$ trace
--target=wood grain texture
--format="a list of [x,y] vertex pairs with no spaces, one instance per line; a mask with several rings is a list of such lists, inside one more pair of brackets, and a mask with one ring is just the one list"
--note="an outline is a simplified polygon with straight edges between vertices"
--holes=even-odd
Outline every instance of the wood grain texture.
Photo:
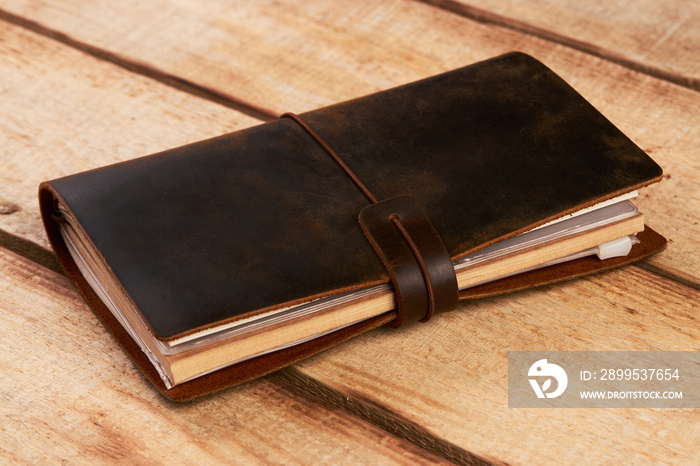
[[0,361],[0,462],[27,464],[66,463],[75,464],[369,464],[428,464],[445,462],[416,447],[341,411],[323,406],[302,396],[298,396],[265,379],[184,405],[168,403],[143,378],[82,301],[66,278],[0,248]]
[[462,305],[457,311],[436,317],[427,324],[416,324],[400,331],[381,329],[295,366],[301,374],[323,384],[327,389],[317,391],[319,398],[332,398],[333,393],[343,393],[348,400],[375,408],[378,416],[399,416],[477,455],[491,455],[509,464],[564,464],[663,463],[692,464],[700,454],[700,411],[669,409],[508,409],[507,351],[680,350],[700,351],[699,291],[657,277],[637,267],[628,268],[550,287]]
[[140,63],[254,105],[269,109],[269,113],[299,112],[401,84],[513,50],[522,50],[545,62],[571,84],[662,165],[670,177],[647,192],[640,204],[653,227],[671,238],[670,248],[650,261],[656,269],[700,287],[700,223],[696,220],[700,205],[700,162],[695,154],[700,138],[700,94],[548,41],[505,28],[479,23],[426,4],[395,0],[379,3],[362,0],[350,4],[339,2],[245,2],[234,4],[219,2],[119,2],[96,1],[89,4],[75,0],[18,1],[3,7],[12,13],[26,17],[73,39],[107,50],[134,63]]
[[0,228],[49,248],[39,217],[37,194],[38,184],[42,181],[148,154],[256,124],[258,120],[211,102],[197,98],[91,57],[46,38],[6,23],[0,27],[0,118],[3,122],[0,134],[2,153],[0,160],[0,198],[17,205],[16,211],[0,216]]
[[[17,463],[59,462],[84,463],[102,462],[216,464],[234,459],[245,463],[387,463],[442,462],[431,454],[351,416],[290,393],[265,379],[192,404],[176,406],[163,400],[141,376],[93,316],[66,278],[0,248],[0,351],[4,356],[0,363],[3,380],[0,384],[0,458]],[[257,120],[146,79],[14,26],[0,27],[0,68],[3,74],[4,149],[0,159],[3,193],[17,200],[19,211],[0,219],[4,227],[47,246],[35,204],[36,188],[41,180],[111,163],[255,124]]]
[[[515,49],[533,54],[558,72],[663,166],[671,178],[646,191],[640,203],[652,226],[672,239],[669,249],[650,263],[659,270],[700,284],[698,158],[700,96],[694,92],[512,29],[482,24],[421,3],[399,1],[308,4],[301,2],[135,2],[18,0],[2,7],[63,34],[131,62],[268,109],[271,113],[298,112],[417,79]],[[632,266],[624,270],[566,284],[462,306],[462,310],[398,332],[382,329],[297,367],[300,375],[403,429],[408,425],[480,456],[515,462],[691,462],[698,456],[699,420],[697,411],[659,410],[508,410],[505,406],[505,351],[521,349],[698,349],[697,292]],[[16,257],[1,266],[4,329],[18,328],[18,338],[0,332],[0,345],[9,356],[0,368],[11,375],[1,382],[0,455],[22,462],[75,458],[170,462],[173,449],[212,463],[239,455],[242,462],[307,461],[312,452],[328,462],[342,459],[338,451],[325,448],[338,437],[343,451],[373,435],[338,411],[315,411],[319,407],[264,380],[182,408],[161,404],[113,343],[105,354],[92,355],[92,349],[109,339],[74,295],[63,300],[67,285],[47,279]],[[0,129],[0,140],[11,143],[0,161],[4,166],[0,199],[21,209],[0,219],[0,226],[41,243],[43,235],[34,204],[37,181],[147,153],[255,123],[237,113],[178,92],[47,40],[2,24],[0,117],[11,123]],[[308,438],[319,434],[311,425],[342,425],[308,447]],[[42,319],[52,322],[61,332],[42,334]],[[269,431],[275,421],[302,435]],[[387,461],[424,461],[420,451],[413,457],[387,457]],[[394,437],[380,437],[379,443],[397,449]],[[148,437],[131,434],[142,425],[148,426]],[[21,447],[27,437],[42,448]],[[359,453],[348,461],[371,461]],[[120,381],[115,377],[133,371]]]
[[700,65],[696,52],[700,46],[700,5],[691,1],[658,2],[653,0],[591,1],[583,3],[570,0],[423,0],[477,20],[506,26],[573,47],[696,90],[700,90]]

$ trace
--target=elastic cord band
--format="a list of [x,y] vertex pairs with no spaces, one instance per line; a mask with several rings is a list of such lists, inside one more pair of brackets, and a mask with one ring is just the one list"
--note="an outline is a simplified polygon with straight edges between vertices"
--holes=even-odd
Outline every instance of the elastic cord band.
[[408,322],[429,320],[436,311],[441,312],[455,308],[458,298],[458,286],[453,266],[445,246],[416,199],[412,196],[405,195],[381,201],[377,199],[319,134],[294,113],[285,113],[280,117],[292,119],[315,140],[345,172],[372,203],[360,211],[358,219],[365,235],[383,262],[394,284],[398,306],[397,318],[388,325],[398,327]]
[[366,196],[372,203],[378,203],[379,201],[359,179],[343,161],[338,155],[314,130],[296,115],[292,113],[285,113],[279,118],[288,118],[293,120],[300,126],[325,150],[347,174]]

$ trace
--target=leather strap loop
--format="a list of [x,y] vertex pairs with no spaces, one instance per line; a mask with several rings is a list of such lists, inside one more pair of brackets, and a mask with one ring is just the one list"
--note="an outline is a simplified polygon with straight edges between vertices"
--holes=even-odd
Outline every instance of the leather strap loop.
[[387,325],[397,328],[405,324],[417,321],[425,322],[431,318],[433,314],[454,309],[458,301],[458,286],[454,268],[444,244],[415,197],[411,195],[403,195],[370,205],[362,209],[359,215],[359,221],[364,233],[389,272],[395,289],[398,308],[398,318]]
[[285,113],[280,117],[293,120],[311,136],[338,164],[372,203],[360,211],[359,222],[365,235],[386,267],[394,286],[398,307],[398,317],[387,325],[397,328],[407,323],[418,321],[427,322],[435,312],[444,312],[455,308],[459,298],[458,284],[452,262],[444,244],[415,197],[410,195],[404,195],[382,201],[378,200],[318,133],[294,113]]

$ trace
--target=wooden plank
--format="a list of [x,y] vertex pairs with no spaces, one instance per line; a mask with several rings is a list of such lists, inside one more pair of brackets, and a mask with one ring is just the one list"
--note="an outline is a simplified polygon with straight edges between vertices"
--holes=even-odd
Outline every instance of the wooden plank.
[[579,49],[700,91],[700,65],[696,52],[700,46],[700,6],[695,2],[680,1],[628,0],[612,2],[601,0],[582,3],[571,0],[507,0],[423,0],[477,20],[506,26]]
[[0,73],[3,78],[0,84],[0,118],[3,122],[0,135],[3,151],[0,161],[0,204],[15,204],[15,211],[0,216],[0,228],[49,248],[39,217],[37,198],[38,184],[42,181],[144,155],[256,124],[257,120],[230,109],[179,91],[90,56],[22,28],[5,23],[0,28]]
[[328,408],[296,395],[265,378],[189,404],[176,405],[163,399],[137,371],[115,342],[111,339],[66,278],[0,248],[0,365],[0,462],[38,464],[66,462],[84,464],[218,464],[234,462],[244,464],[367,464],[372,463],[395,464],[446,463],[410,444],[336,409]]
[[[569,285],[481,302],[466,313],[443,316],[428,328],[410,328],[400,333],[376,332],[351,345],[328,354],[301,366],[304,375],[322,377],[326,385],[375,409],[393,412],[462,446],[475,445],[475,450],[502,459],[515,457],[521,448],[523,459],[538,460],[578,459],[577,454],[610,461],[623,458],[646,459],[693,458],[692,442],[698,438],[696,414],[685,412],[634,410],[593,412],[596,423],[587,420],[588,411],[519,411],[511,415],[503,406],[503,350],[509,349],[595,349],[630,348],[628,335],[636,335],[636,344],[642,345],[644,332],[651,334],[647,348],[685,349],[698,347],[677,331],[682,325],[695,330],[692,311],[698,295],[632,267],[598,280],[580,280]],[[320,6],[277,5],[291,25],[274,47],[255,34],[269,35],[280,26],[272,15],[252,16],[228,28],[232,32],[241,26],[249,41],[262,47],[259,53],[297,50],[302,66],[295,67],[292,60],[279,58],[278,81],[268,81],[270,90],[292,83],[280,96],[295,94],[302,106],[281,108],[294,110],[368,92],[470,62],[514,48],[516,44],[544,60],[571,81],[600,108],[620,109],[623,124],[647,139],[642,145],[677,161],[670,181],[683,179],[669,194],[687,196],[697,170],[692,154],[697,135],[692,126],[694,94],[570,50],[506,30],[480,25],[417,4],[387,3],[380,7],[360,3],[351,11]],[[183,74],[200,63],[194,57],[207,56],[208,49],[192,50],[162,30],[160,54],[170,57],[184,51],[179,69],[175,59],[172,69]],[[232,83],[219,77],[221,86],[236,92],[264,85],[270,74],[246,75],[233,66]],[[685,217],[670,226],[683,232],[688,229],[685,214],[693,215],[693,196],[661,207],[670,211],[677,208]],[[330,57],[334,67],[304,68],[310,57]],[[110,28],[96,17],[84,19],[87,30]],[[544,313],[562,313],[560,321],[548,323],[535,318]],[[346,60],[343,48],[354,41],[359,45]],[[648,301],[637,295],[651,285],[655,291]],[[412,42],[405,31],[421,31],[419,44]],[[275,102],[259,93],[247,92],[259,102]],[[127,35],[124,29],[113,37],[117,46]],[[619,326],[620,335],[595,332]],[[611,440],[615,437],[629,441],[629,450]],[[694,257],[693,243],[684,243],[687,253]],[[562,429],[557,433],[547,426],[550,420]],[[658,294],[670,299],[670,312]],[[553,436],[531,434],[542,428]],[[585,427],[580,435],[574,425],[578,421]],[[152,37],[151,29],[135,42]],[[616,320],[617,314],[629,316],[629,321]],[[203,36],[210,29],[199,22]],[[224,53],[234,55],[237,50],[233,46]],[[261,32],[250,33],[253,23]],[[162,51],[170,43],[172,54]],[[669,331],[669,341],[659,337]],[[166,8],[160,11],[180,17]],[[224,8],[221,17],[230,20]],[[655,128],[665,118],[672,120]],[[506,421],[511,430],[501,428]],[[469,49],[464,43],[478,44]],[[676,222],[676,213],[668,214]]]
[[398,0],[379,3],[362,0],[353,3],[263,2],[236,4],[185,2],[120,2],[118,7],[104,0],[87,4],[74,0],[18,1],[3,8],[12,13],[39,23],[44,32],[99,47],[131,63],[147,67],[249,103],[270,109],[269,113],[298,112],[386,88],[517,49],[535,55],[559,73],[663,166],[670,177],[645,193],[640,205],[648,216],[650,225],[671,238],[670,248],[650,261],[654,268],[700,287],[700,224],[696,221],[700,206],[697,185],[700,174],[700,161],[694,154],[700,140],[700,94],[544,40],[506,28],[478,23],[429,5]]
[[[374,408],[377,418],[398,413],[405,421],[418,424],[437,435],[476,454],[489,454],[509,464],[538,464],[665,463],[692,464],[700,455],[700,410],[651,409],[508,409],[507,351],[700,350],[700,326],[697,315],[700,291],[655,276],[637,266],[546,288],[463,305],[457,311],[439,316],[430,322],[396,330],[381,329],[295,366],[300,375],[288,378],[288,383],[309,387],[322,399],[351,407],[354,399]],[[323,383],[322,387],[307,381],[306,376]],[[338,402],[338,392],[346,398]]]
[[[0,248],[0,334],[1,370],[5,377],[0,385],[0,458],[18,462],[95,461],[218,463],[233,457],[242,462],[269,463],[291,462],[354,463],[380,462],[389,463],[441,462],[431,454],[344,413],[319,406],[264,379],[190,405],[176,406],[163,400],[138,373],[79,298],[66,278]],[[17,27],[8,25],[0,30],[0,69],[3,75],[4,156],[0,159],[3,195],[15,200],[20,210],[0,218],[5,227],[45,245],[36,207],[36,188],[39,181],[129,158],[258,123],[255,119],[167,87]]]

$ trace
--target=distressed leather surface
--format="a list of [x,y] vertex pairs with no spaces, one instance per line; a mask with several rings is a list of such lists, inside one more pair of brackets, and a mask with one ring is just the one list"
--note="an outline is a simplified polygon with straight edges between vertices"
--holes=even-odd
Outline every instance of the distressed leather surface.
[[[150,382],[168,399],[179,402],[195,399],[256,378],[292,364],[375,328],[396,321],[397,311],[390,312],[307,342],[240,362],[168,389],[146,356],[96,294],[81,274],[63,243],[59,241],[60,235],[57,224],[50,220],[55,193],[46,184],[41,192],[42,216],[46,222],[47,232],[64,267],[89,305]],[[645,231],[638,235],[643,241],[634,247],[627,257],[611,259],[603,262],[591,257],[530,272],[459,292],[460,299],[467,300],[488,297],[537,286],[550,284],[628,264],[659,251],[667,245],[665,239],[647,227]]]
[[[359,226],[356,217],[368,201],[325,152],[292,121],[284,119],[183,147],[46,183],[69,208],[157,336],[166,339],[276,307],[389,281],[388,273]],[[380,200],[410,193],[418,199],[453,259],[566,213],[660,179],[661,169],[580,96],[542,64],[522,54],[510,54],[383,92],[328,107],[301,115],[334,149]]]

